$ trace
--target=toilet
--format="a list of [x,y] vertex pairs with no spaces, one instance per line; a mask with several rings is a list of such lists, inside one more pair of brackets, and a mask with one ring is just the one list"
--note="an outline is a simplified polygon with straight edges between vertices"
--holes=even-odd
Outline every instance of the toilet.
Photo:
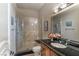
[[35,56],[40,56],[41,54],[41,46],[36,46],[32,48],[32,52],[33,51]]

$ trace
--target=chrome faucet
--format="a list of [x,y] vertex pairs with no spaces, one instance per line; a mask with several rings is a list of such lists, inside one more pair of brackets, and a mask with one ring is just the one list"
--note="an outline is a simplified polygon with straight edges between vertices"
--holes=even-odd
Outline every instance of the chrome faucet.
[[60,43],[62,43],[61,39],[59,42]]
[[69,41],[71,40],[67,39],[66,40],[65,46],[66,45],[67,46]]

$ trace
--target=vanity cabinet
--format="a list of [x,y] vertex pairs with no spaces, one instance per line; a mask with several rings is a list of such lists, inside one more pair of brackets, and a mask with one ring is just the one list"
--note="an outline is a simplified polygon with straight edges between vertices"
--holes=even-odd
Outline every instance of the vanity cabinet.
[[46,46],[42,44],[41,45],[42,49],[41,54],[43,56],[56,56],[56,53],[52,50],[50,49]]

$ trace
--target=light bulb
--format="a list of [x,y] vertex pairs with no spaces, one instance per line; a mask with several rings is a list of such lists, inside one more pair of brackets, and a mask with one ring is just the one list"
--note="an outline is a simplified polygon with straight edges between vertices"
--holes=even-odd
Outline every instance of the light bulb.
[[34,25],[32,22],[32,27]]
[[37,21],[34,21],[35,24],[37,24]]
[[66,2],[65,4],[61,4],[60,8],[62,8],[62,9],[66,7],[67,6]]

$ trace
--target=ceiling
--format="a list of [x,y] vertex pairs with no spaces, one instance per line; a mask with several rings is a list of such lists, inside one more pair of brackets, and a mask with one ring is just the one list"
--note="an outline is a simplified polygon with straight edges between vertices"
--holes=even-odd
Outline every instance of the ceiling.
[[26,9],[30,9],[37,10],[37,11],[41,9],[44,5],[44,3],[18,3],[16,4],[18,8]]
[[53,13],[53,8],[57,5],[59,4],[57,3],[16,3],[17,9],[16,7],[17,14],[21,15],[22,16],[27,16],[25,15],[29,16],[30,15],[35,16],[39,15],[37,14],[40,10],[42,12],[40,13],[47,15],[45,14],[49,14]]

